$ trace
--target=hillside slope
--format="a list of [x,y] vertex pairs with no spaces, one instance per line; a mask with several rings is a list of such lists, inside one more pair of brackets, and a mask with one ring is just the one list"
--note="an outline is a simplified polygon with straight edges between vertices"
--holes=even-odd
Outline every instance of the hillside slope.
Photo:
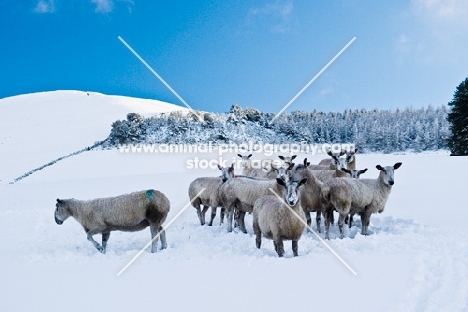
[[90,92],[74,91],[54,91],[22,95],[0,99],[0,153],[4,161],[0,162],[0,181],[8,182],[28,171],[44,164],[56,158],[76,151],[106,138],[110,131],[112,122],[119,119],[125,119],[126,115],[131,112],[137,113],[147,116],[160,112],[167,112],[187,109],[183,107],[155,100],[140,99],[121,96],[113,96]]

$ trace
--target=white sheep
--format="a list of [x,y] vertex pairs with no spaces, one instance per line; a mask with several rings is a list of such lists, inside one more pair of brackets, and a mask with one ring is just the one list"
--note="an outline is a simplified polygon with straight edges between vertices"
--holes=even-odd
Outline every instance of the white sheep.
[[362,170],[352,169],[354,170],[349,170],[345,168],[342,168],[341,170],[349,174],[351,178],[358,179],[359,179],[360,175],[364,174],[368,169],[366,168]]
[[283,240],[291,240],[293,252],[294,256],[298,256],[298,242],[305,228],[305,216],[303,210],[300,205],[300,187],[305,183],[307,179],[303,179],[300,181],[289,181],[287,182],[277,177],[276,182],[283,187],[281,193],[277,194],[281,199],[274,195],[267,195],[262,197],[255,201],[253,209],[253,227],[256,237],[256,247],[260,249],[261,245],[262,235],[267,238],[273,240],[275,249],[279,257],[284,256],[284,251]]
[[[299,164],[294,167],[291,172],[291,179],[295,180],[299,180],[305,177],[308,179],[301,193],[301,205],[304,210],[306,217],[308,226],[311,226],[311,221],[310,212],[316,212],[316,221],[317,231],[321,234],[321,217],[324,212],[320,198],[322,183],[336,177],[340,178],[349,176],[348,174],[338,169],[345,164],[342,161],[336,164],[340,167],[334,170],[314,170],[310,169],[310,165],[306,158],[303,162],[303,164]],[[331,212],[328,220],[333,223],[333,213]]]
[[358,148],[353,149],[355,150],[350,150],[346,151],[346,158],[345,156],[346,162],[346,168],[349,170],[355,170],[356,168],[356,158],[355,154],[357,153],[358,149]]
[[[318,165],[323,166],[327,166],[331,168],[329,169],[335,169],[333,166],[332,161],[333,160],[329,158],[325,158],[320,161]],[[344,155],[345,155],[346,152],[343,148],[341,151],[336,153],[332,153],[330,149],[329,151],[328,149],[327,154],[333,158],[334,157],[340,157]]]
[[[154,237],[160,232],[161,244],[161,250],[167,247],[165,232],[162,225],[165,220],[170,209],[170,203],[168,199],[162,192],[155,190],[148,190],[112,197],[89,200],[63,199],[57,199],[55,214],[55,220],[57,224],[61,225],[67,218],[72,217],[82,225],[87,235],[87,238],[100,252],[105,253],[108,239],[111,231],[126,231],[130,232],[142,230],[149,226],[151,232],[151,236],[153,240],[152,245],[151,252],[156,252],[158,238]],[[102,246],[92,238],[96,234],[102,234]]]
[[[341,215],[338,222],[341,238],[344,238],[343,227],[343,223],[347,215],[357,213],[361,215],[362,228],[361,233],[367,236],[371,213],[382,213],[394,183],[394,170],[398,169],[402,164],[400,161],[393,166],[382,167],[379,165],[375,166],[380,172],[377,179],[367,179],[335,178],[325,182],[322,188],[321,197],[322,203],[328,212],[334,209]],[[328,238],[329,224],[326,217],[326,235]]]
[[225,182],[221,188],[221,196],[227,215],[227,228],[228,232],[232,232],[232,223],[234,210],[239,211],[238,222],[242,232],[247,233],[245,226],[244,217],[246,212],[252,212],[254,203],[259,198],[271,194],[270,188],[279,194],[281,192],[280,185],[274,180],[263,179],[258,179],[250,177],[235,177]]
[[289,166],[290,165],[291,165],[293,160],[297,157],[297,155],[293,155],[291,156],[278,156],[285,164]]
[[[337,163],[340,162],[344,162],[346,167],[348,170],[352,170],[356,169],[356,159],[355,155],[358,150],[356,147],[354,150],[350,150],[350,151],[343,150],[342,149],[340,153],[333,153],[329,150],[327,153],[331,158],[321,160],[319,163],[320,166],[329,166],[329,168],[333,170],[336,169]],[[343,158],[340,157],[344,155],[347,155]],[[320,168],[316,168],[319,169],[320,171]]]
[[280,178],[284,179],[286,178],[286,174],[290,167],[295,165],[293,163],[289,165],[284,164],[277,164],[275,161],[271,163],[270,169],[262,168],[257,168],[252,171],[250,175],[252,177],[260,178],[273,179]]
[[254,169],[252,166],[250,157],[253,155],[251,154],[244,156],[240,154],[237,155],[242,159],[241,163],[242,171],[242,175],[247,176],[249,176],[253,169]]
[[[354,170],[349,170],[345,168],[342,168],[341,170],[349,174],[351,178],[355,179],[359,179],[361,175],[367,171],[368,169],[366,168],[362,170],[352,169]],[[345,223],[349,225],[350,229],[352,226],[354,214],[354,213],[347,216],[346,215],[345,222]],[[333,225],[333,222],[332,223]]]
[[[219,165],[218,166],[222,173],[221,177],[200,177],[191,182],[189,186],[189,197],[191,200],[204,189],[205,189],[199,196],[192,201],[192,206],[197,210],[197,214],[201,225],[205,225],[205,216],[209,207],[211,207],[211,218],[208,224],[211,227],[216,216],[217,207],[222,207],[221,209],[220,224],[222,224],[224,219],[224,209],[219,195],[219,191],[222,184],[232,177],[234,177],[234,162],[230,167],[224,168]],[[203,211],[201,208],[203,205]]]

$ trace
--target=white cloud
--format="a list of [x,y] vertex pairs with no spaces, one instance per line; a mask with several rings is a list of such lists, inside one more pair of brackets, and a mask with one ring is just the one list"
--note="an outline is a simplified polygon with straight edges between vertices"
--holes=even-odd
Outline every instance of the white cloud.
[[112,11],[114,6],[112,0],[92,0],[90,1],[96,5],[96,7],[95,12],[100,13],[108,13]]
[[51,13],[55,12],[55,5],[54,0],[39,0],[37,4],[33,11],[37,13]]
[[426,64],[452,64],[465,59],[468,52],[466,43],[468,40],[468,33],[466,30],[468,27],[468,0],[411,0],[410,4],[407,10],[403,15],[405,19],[401,25],[405,29],[401,29],[399,37],[396,40],[396,46],[398,51],[409,61],[413,61],[422,62]]
[[321,90],[320,91],[320,95],[323,97],[334,92],[334,88],[331,86],[327,86]]
[[435,22],[441,22],[455,24],[461,24],[468,25],[467,13],[468,15],[468,1],[464,0],[412,0],[411,4],[413,9],[417,14],[429,19]]
[[261,7],[252,8],[248,10],[247,17],[246,26],[251,27],[266,26],[271,32],[276,33],[286,33],[291,27],[290,23],[292,18],[293,8],[293,4],[291,0],[287,1],[277,1],[273,3],[268,3]]

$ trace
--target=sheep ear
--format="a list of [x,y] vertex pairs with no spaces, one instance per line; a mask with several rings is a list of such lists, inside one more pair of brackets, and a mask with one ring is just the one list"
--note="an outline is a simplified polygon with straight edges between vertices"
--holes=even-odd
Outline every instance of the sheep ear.
[[237,154],[237,157],[238,155],[241,159],[242,157],[242,155],[241,154]]
[[330,149],[329,151],[328,149],[327,153],[329,156],[333,156],[333,155]]
[[284,160],[284,156],[277,156],[282,160]]
[[307,181],[308,179],[307,178],[303,178],[299,183],[298,186],[300,186],[304,185]]
[[235,162],[233,162],[230,168],[231,168],[232,171],[234,168],[234,166]]
[[303,162],[304,166],[307,166],[307,158],[305,158]]
[[297,156],[298,155],[293,155],[291,158],[291,160],[295,159]]
[[250,158],[252,155],[253,154],[249,154],[247,158]]
[[218,163],[217,167],[218,165],[219,170],[222,170],[222,168]]
[[277,183],[285,187],[286,187],[284,180],[280,178],[276,178]]
[[57,203],[62,204],[64,203],[63,200],[61,200],[57,198]]
[[349,174],[351,174],[351,171],[345,168],[343,168],[340,170]]
[[307,168],[310,164],[310,162],[307,162],[306,164]]
[[355,148],[354,153],[354,154],[357,153],[358,149],[359,148]]
[[339,156],[343,156],[346,152],[346,150],[342,149]]
[[397,169],[402,165],[402,164],[403,163],[399,162],[397,163],[393,166],[395,171]]
[[369,169],[365,168],[364,170],[360,170],[359,173],[360,174],[366,173],[365,172]]
[[378,165],[375,167],[379,170],[383,170],[383,168],[379,165]]

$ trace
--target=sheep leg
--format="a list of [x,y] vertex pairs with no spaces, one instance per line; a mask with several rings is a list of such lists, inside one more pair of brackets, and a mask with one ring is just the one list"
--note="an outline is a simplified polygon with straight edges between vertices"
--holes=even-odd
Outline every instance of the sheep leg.
[[151,224],[150,226],[150,230],[152,239],[151,253],[157,252],[157,246],[158,240],[160,237],[161,241],[161,249],[165,249],[167,246],[165,231],[163,227],[155,224]]
[[203,226],[206,222],[205,223],[206,218],[205,218],[207,210],[209,209],[209,206],[203,205],[203,210],[201,212],[201,216],[202,224]]
[[238,218],[239,218],[238,223],[240,228],[243,233],[247,233],[246,227],[245,224],[245,212],[243,211],[239,211]]
[[110,232],[103,232],[102,235],[102,241],[103,253],[107,252],[106,251],[107,242],[108,242],[110,236]]
[[97,233],[90,231],[86,231],[87,237],[88,240],[93,244],[96,249],[102,253],[104,253],[105,252],[103,247],[96,241],[94,240],[92,236],[96,234],[98,234]]
[[324,213],[323,211],[324,216],[325,228],[325,239],[328,239],[329,241],[329,236],[330,220],[330,215],[329,217],[330,212],[329,211],[325,211]]
[[223,207],[222,206],[220,216],[221,220],[220,221],[220,225],[222,225],[224,221],[225,213],[225,208]]
[[340,238],[343,239],[344,237],[344,228],[343,230],[344,219],[345,219],[347,214],[344,214],[340,213],[338,223],[340,234]]
[[277,252],[279,257],[283,257],[284,253],[284,248],[283,241],[280,237],[278,240],[274,241],[277,247]]
[[232,226],[234,211],[233,212],[234,208],[231,204],[227,209],[227,230],[228,232],[232,232]]
[[320,234],[321,232],[321,213],[322,212],[318,211],[316,213],[316,220],[317,230]]
[[370,223],[370,215],[372,214],[367,211],[366,211],[362,213],[361,214],[361,221],[362,227],[361,234],[364,235],[368,235],[368,227]]
[[352,226],[354,213],[350,213],[349,216],[349,228],[353,227]]
[[236,209],[234,211],[234,226],[235,228],[239,226],[238,222],[239,220],[239,211],[240,210]]
[[261,247],[261,238],[262,236],[260,228],[258,222],[255,221],[257,220],[254,220],[253,225],[254,232],[256,236],[256,246],[259,250]]
[[311,219],[310,212],[306,211],[305,212],[307,223],[307,232],[310,232],[311,223]]
[[298,255],[298,241],[296,240],[292,240],[292,246],[294,257],[297,257]]
[[159,228],[161,243],[161,250],[164,249],[168,248],[167,247],[166,234],[164,229],[161,225]]
[[195,208],[197,209],[197,215],[202,226],[203,224],[204,226],[204,222],[202,218],[202,215],[200,207]]
[[208,222],[208,226],[212,226],[214,219],[216,216],[216,211],[217,207],[213,207],[212,205],[211,210],[211,218],[209,224]]

